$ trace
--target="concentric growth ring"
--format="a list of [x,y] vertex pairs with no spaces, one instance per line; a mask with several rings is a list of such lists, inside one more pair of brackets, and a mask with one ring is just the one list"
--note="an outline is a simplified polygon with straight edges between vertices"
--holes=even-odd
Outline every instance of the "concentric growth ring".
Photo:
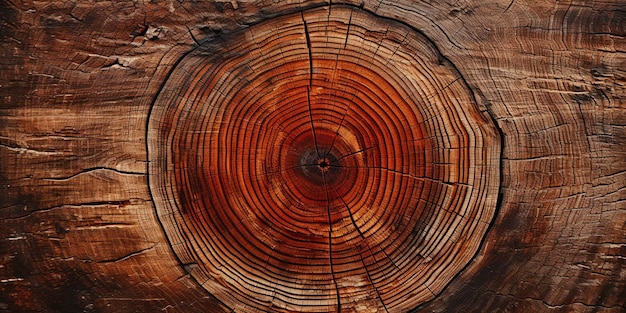
[[499,146],[492,124],[478,110],[471,92],[458,73],[424,36],[399,23],[379,18],[357,8],[332,6],[279,17],[256,25],[224,41],[207,43],[184,57],[171,74],[155,102],[149,121],[148,142],[150,185],[156,209],[170,243],[186,269],[208,291],[234,310],[250,312],[283,311],[322,312],[341,311],[395,312],[408,310],[436,296],[476,253],[494,214],[499,180]]

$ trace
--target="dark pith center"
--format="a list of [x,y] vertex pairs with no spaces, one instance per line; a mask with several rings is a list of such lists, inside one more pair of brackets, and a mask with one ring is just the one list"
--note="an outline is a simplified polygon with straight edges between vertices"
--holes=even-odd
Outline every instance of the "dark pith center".
[[318,166],[321,170],[326,171],[330,165],[330,160],[328,158],[325,158],[318,160]]
[[335,155],[336,151],[328,151],[328,147],[324,146],[317,147],[311,146],[300,153],[298,164],[301,172],[309,181],[321,186],[325,183],[329,183],[334,181],[340,173],[339,169],[340,163]]

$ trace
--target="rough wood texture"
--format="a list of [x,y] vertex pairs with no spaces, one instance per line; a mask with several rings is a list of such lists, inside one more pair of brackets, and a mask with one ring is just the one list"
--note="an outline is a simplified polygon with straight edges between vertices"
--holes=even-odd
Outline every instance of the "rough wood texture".
[[[345,311],[506,312],[624,312],[626,304],[626,147],[626,6],[618,1],[504,1],[415,2],[410,1],[337,3],[311,2],[119,2],[0,2],[0,308],[9,312],[55,311],[97,312],[227,312],[245,302],[237,311],[265,310],[275,300],[274,310],[321,311],[341,309]],[[281,31],[294,38],[293,51],[281,45],[281,57],[292,57],[296,83],[284,92],[300,119],[302,135],[327,125],[354,125],[357,147],[349,140],[328,145],[339,131],[320,132],[320,142],[312,146],[333,146],[327,162],[347,168],[313,165],[325,160],[305,151],[284,156],[283,162],[300,161],[303,155],[313,156],[287,176],[267,176],[282,183],[270,192],[262,193],[263,179],[236,188],[244,196],[261,196],[263,201],[282,201],[289,184],[309,182],[306,192],[317,189],[313,212],[322,232],[306,238],[310,261],[300,265],[318,267],[320,272],[269,262],[265,263],[290,273],[272,281],[283,285],[253,291],[268,298],[247,299],[236,291],[228,295],[206,292],[224,288],[240,289],[218,273],[219,283],[202,281],[202,275],[214,275],[218,266],[210,263],[206,247],[219,242],[239,260],[222,264],[245,272],[238,285],[249,289],[261,277],[272,277],[262,262],[249,261],[252,254],[269,256],[275,250],[241,240],[240,226],[255,227],[249,220],[235,227],[202,221],[177,242],[172,225],[184,225],[175,214],[168,215],[162,205],[185,198],[175,210],[189,220],[202,218],[212,206],[183,203],[190,194],[156,191],[153,186],[177,187],[161,179],[152,161],[179,155],[193,170],[200,156],[177,146],[168,151],[163,144],[189,143],[201,156],[240,173],[242,164],[274,164],[280,150],[262,152],[266,159],[257,159],[258,152],[245,147],[264,147],[261,139],[245,136],[260,125],[225,124],[245,150],[213,148],[193,135],[239,113],[233,112],[208,125],[179,117],[202,112],[172,112],[173,104],[160,102],[173,84],[192,91],[194,82],[179,69],[198,70],[219,60],[227,62],[257,54],[258,38],[269,38]],[[368,225],[339,202],[360,201],[340,198],[335,211],[328,185],[341,194],[346,187],[325,181],[339,168],[358,186],[386,201],[404,199],[397,207],[411,207],[425,197],[433,208],[452,206],[449,213],[484,202],[473,210],[487,213],[481,233],[460,245],[471,247],[455,265],[424,267],[417,280],[437,272],[432,282],[389,288],[372,255],[408,256],[402,261],[415,264],[388,272],[401,275],[420,268],[420,248],[408,253],[391,238],[391,224]],[[407,68],[434,68],[433,89],[401,88],[391,72],[357,62],[355,76],[372,81],[369,98],[379,97],[384,116],[364,102],[352,105],[345,101],[318,108],[314,107],[360,89],[359,85],[343,83],[336,93],[315,93],[337,79],[322,80],[333,65],[348,61],[338,57],[325,63],[323,55],[365,55],[376,45],[380,56],[399,42],[415,55],[390,57],[379,62],[409,60]],[[388,150],[367,150],[341,160],[367,165],[366,156],[408,165],[400,169],[386,163],[387,169],[435,180],[417,196],[390,183],[395,180],[418,183],[397,173],[362,173],[334,160],[382,138],[399,139],[403,144]],[[191,171],[171,181],[187,178],[223,184],[230,189],[241,178],[222,180],[207,167],[208,174]],[[486,193],[440,198],[443,188],[433,186],[451,179],[465,189]],[[302,282],[285,279],[310,280],[312,274],[321,283],[318,309],[303,290],[311,290]],[[439,148],[466,133],[462,143],[466,153],[439,155]],[[457,100],[415,101],[410,90],[424,90],[425,96],[454,94]],[[432,148],[408,145],[419,132],[423,138],[440,138]],[[250,66],[248,77],[282,66],[261,62]],[[187,134],[160,138],[169,120]],[[375,208],[373,222],[405,214]],[[234,56],[214,56],[211,52],[230,47],[244,49]],[[381,122],[398,131],[387,137],[371,128]],[[200,231],[224,231],[238,237],[225,240]],[[390,90],[400,90],[402,102],[383,100]],[[295,147],[310,147],[311,137],[292,138]],[[259,233],[258,241],[285,240],[277,234]],[[279,206],[269,206],[273,211],[260,211],[276,224]],[[429,120],[405,133],[410,118]],[[380,241],[365,252],[348,245]],[[249,85],[248,97],[271,97]],[[452,229],[429,228],[434,239]],[[215,102],[223,113],[237,108],[230,104]],[[406,222],[428,225],[428,219],[407,217]],[[419,150],[423,154],[397,153],[403,147]],[[409,40],[390,35],[406,28]],[[302,231],[311,220],[307,217],[294,225]],[[443,178],[449,170],[468,175]],[[499,192],[496,205],[492,187],[494,178]],[[442,248],[450,243],[433,241],[431,248]],[[269,33],[254,32],[270,25],[276,29]],[[433,288],[428,297],[420,294],[421,287]],[[266,173],[265,168],[251,167],[249,173]],[[285,225],[261,230],[284,232]],[[481,155],[487,146],[502,150]],[[437,103],[444,106],[422,108],[422,103]],[[233,207],[224,196],[220,208]],[[457,115],[443,116],[442,110],[456,111]],[[225,145],[228,134],[214,139]],[[426,70],[402,76],[421,77]],[[269,130],[279,139],[281,127]],[[338,40],[338,48],[321,49]],[[360,288],[351,277],[367,282]],[[441,53],[441,65],[431,58]],[[338,54],[343,44],[350,53]],[[227,213],[222,218],[246,217]],[[412,50],[425,45],[428,52]],[[396,291],[406,302],[393,298]],[[449,219],[440,225],[457,225]]]
[[454,69],[426,38],[403,24],[375,17],[359,8],[335,5],[281,16],[253,26],[220,42],[205,43],[180,61],[161,90],[149,116],[148,147],[150,185],[157,212],[175,252],[183,264],[193,264],[190,274],[208,291],[236,311],[300,311],[323,312],[371,310],[385,312],[407,311],[435,297],[475,254],[494,215],[498,191],[500,141],[491,120],[481,114],[468,87]]

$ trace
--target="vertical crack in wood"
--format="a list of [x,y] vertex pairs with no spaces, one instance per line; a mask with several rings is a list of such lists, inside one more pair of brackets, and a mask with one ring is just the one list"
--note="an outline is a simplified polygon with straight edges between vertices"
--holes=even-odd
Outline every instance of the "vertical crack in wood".
[[352,12],[351,10],[350,14],[347,28],[346,35],[344,43],[344,45],[343,49],[346,49],[348,41],[350,31],[352,20]]
[[335,135],[332,140],[330,145],[324,155],[324,158],[327,158],[332,150],[335,144],[337,137],[339,137],[339,131],[343,126],[344,122],[348,112],[350,110],[350,106],[349,104],[345,111],[339,124],[335,133]]
[[[335,192],[337,196],[342,202],[346,208],[350,215],[350,218],[353,225],[359,234],[362,239],[368,247],[368,249],[370,253],[374,259],[378,266],[378,261],[373,257],[374,255],[371,249],[371,247],[367,242],[365,237],[360,229],[356,223],[352,215],[352,213],[349,207],[345,201],[342,196],[340,196],[335,190]],[[395,262],[386,252],[385,250],[381,249],[381,251],[383,254],[391,263],[396,269],[399,269],[398,265]]]
[[[335,193],[344,205],[349,215],[349,217],[353,226],[357,231],[362,240],[367,248],[367,249],[378,268],[380,271],[381,266],[376,259],[370,245],[367,243],[366,239],[361,230],[359,226],[357,225],[350,208],[341,195],[339,195],[335,190]],[[389,313],[385,303],[377,287],[371,277],[371,275],[361,253],[357,253],[359,256],[364,268],[366,272],[367,277],[378,298],[386,312]],[[380,250],[386,258],[392,263],[395,268],[398,268],[394,261],[391,259],[383,249]]]
[[[327,157],[334,146],[336,139],[339,135],[339,130],[340,130],[351,107],[349,102],[338,126],[330,146],[323,157]],[[330,89],[333,90],[338,63],[340,53],[337,53],[335,60],[335,64],[331,80],[331,85]],[[352,11],[350,14],[348,25],[346,32],[346,36],[343,49],[345,50],[347,45],[351,22],[352,22]],[[330,7],[329,9],[329,16],[330,14]],[[357,95],[352,95],[355,96]]]
[[[375,292],[377,297],[382,305],[385,312],[389,313],[389,312],[385,303],[381,296],[379,291],[375,284],[374,283],[371,277],[371,275],[363,257],[363,255],[359,254],[359,257],[364,268],[366,272],[367,278]],[[377,261],[376,263],[379,268],[380,268],[380,266]],[[373,255],[371,251],[370,250],[370,255],[371,253],[373,258]]]
[[191,28],[187,26],[186,27],[187,29],[190,35],[190,36],[197,46],[200,46],[201,44],[194,35]]
[[309,84],[307,87],[307,101],[310,121],[313,138],[316,151],[318,158],[322,158],[319,152],[319,148],[317,142],[317,138],[314,125],[312,113],[311,98],[311,91],[313,78],[313,64],[310,37],[306,20],[305,20],[303,11],[301,14],[304,30],[305,35],[308,54],[309,64]]
[[310,87],[307,86],[307,99],[309,116],[314,143],[314,144],[318,159],[322,158],[319,152],[319,149],[317,141],[317,138],[314,125],[312,113],[311,100],[310,91]]
[[335,287],[337,303],[337,312],[340,313],[341,311],[341,303],[339,290],[334,269],[333,259],[332,240],[332,235],[333,231],[331,213],[330,204],[330,200],[327,181],[325,172],[322,172],[322,175],[327,202],[326,204],[327,206],[328,221],[329,229],[328,235],[329,241],[329,256],[330,268],[333,282]]
[[310,33],[309,35],[308,27],[307,23],[304,17],[304,13],[302,11],[301,13],[302,19],[306,41],[308,51],[309,65],[309,88],[313,87],[312,86],[313,68],[313,64],[311,46]]

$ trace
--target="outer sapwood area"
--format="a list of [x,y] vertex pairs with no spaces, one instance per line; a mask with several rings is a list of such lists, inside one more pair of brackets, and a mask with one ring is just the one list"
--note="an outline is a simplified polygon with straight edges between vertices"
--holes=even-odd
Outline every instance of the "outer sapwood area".
[[626,310],[626,91],[626,5],[618,0],[574,2],[504,0],[440,2],[390,1],[334,2],[202,1],[122,2],[0,1],[0,311],[15,312],[332,312],[622,312]]

